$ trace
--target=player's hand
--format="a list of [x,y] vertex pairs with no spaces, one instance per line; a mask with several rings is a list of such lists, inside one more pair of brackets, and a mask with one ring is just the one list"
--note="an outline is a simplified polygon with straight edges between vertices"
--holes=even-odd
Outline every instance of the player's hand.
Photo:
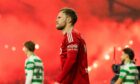
[[54,84],[61,84],[58,82],[54,82]]

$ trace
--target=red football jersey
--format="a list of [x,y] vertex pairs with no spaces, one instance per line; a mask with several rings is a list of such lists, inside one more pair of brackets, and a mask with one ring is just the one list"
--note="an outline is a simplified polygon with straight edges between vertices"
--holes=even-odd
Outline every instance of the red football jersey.
[[89,84],[89,79],[88,72],[87,67],[88,69],[87,55],[86,46],[85,42],[81,37],[79,33],[73,30],[73,31],[69,32],[71,33],[66,33],[64,36],[64,37],[60,50],[61,48],[60,58],[61,56],[61,63],[62,71],[57,78],[57,81],[63,84]]

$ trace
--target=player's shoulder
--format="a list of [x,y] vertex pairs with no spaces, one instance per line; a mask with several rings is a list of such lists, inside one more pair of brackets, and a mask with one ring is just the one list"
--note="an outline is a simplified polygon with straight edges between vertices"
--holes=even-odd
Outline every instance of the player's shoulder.
[[129,69],[137,69],[137,67],[134,63],[130,63],[129,65]]
[[30,58],[27,58],[25,62],[25,66],[27,66],[29,64],[34,64],[34,61],[32,57],[28,57]]
[[74,36],[72,32],[68,32],[66,35],[66,40],[67,38],[68,43],[74,42]]
[[37,62],[42,63],[42,61],[40,57],[38,56],[34,56],[34,62]]
[[124,70],[129,71],[129,65],[126,64],[121,66],[121,70]]
[[69,32],[66,34],[66,38],[68,42],[68,43],[77,42],[80,36],[80,35],[77,31],[73,30],[74,31]]
[[30,56],[27,60],[27,61],[34,62],[34,56]]

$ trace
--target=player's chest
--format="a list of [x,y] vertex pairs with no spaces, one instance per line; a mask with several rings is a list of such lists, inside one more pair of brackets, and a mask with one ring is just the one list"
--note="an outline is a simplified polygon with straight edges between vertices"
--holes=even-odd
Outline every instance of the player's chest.
[[60,56],[62,54],[66,54],[67,52],[67,47],[68,43],[65,41],[63,41],[60,47]]

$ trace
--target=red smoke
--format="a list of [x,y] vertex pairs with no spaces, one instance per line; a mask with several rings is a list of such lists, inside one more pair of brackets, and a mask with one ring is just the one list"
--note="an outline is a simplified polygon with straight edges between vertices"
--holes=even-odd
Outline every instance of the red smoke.
[[[78,21],[75,27],[81,32],[87,44],[88,54],[89,65],[90,67],[95,61],[98,65],[98,67],[90,72],[90,78],[91,84],[108,84],[111,79],[113,75],[111,68],[113,61],[113,51],[109,51],[115,46],[124,48],[125,45],[129,44],[129,40],[133,40],[134,44],[130,46],[135,50],[137,60],[137,64],[140,64],[140,59],[139,55],[140,45],[139,47],[140,41],[140,20],[133,21],[131,18],[129,18],[121,22],[120,23],[114,20],[108,18],[106,16],[108,13],[108,6],[106,1],[100,0],[81,0],[77,2],[72,0],[61,0],[63,1],[55,0],[12,0],[1,0],[0,3],[0,46],[0,84],[23,84],[25,79],[24,68],[24,62],[26,58],[25,54],[22,51],[22,47],[24,42],[28,40],[32,40],[39,44],[40,46],[39,50],[36,50],[36,54],[41,57],[44,63],[45,69],[45,83],[50,82],[56,77],[59,72],[60,68],[59,49],[63,36],[60,32],[56,30],[55,25],[55,21],[58,11],[63,7],[70,7],[74,8],[77,12],[79,17]],[[111,55],[111,59],[107,61],[104,58],[105,53]],[[119,63],[120,54],[117,50],[117,62]],[[98,17],[101,16],[106,17],[102,19]],[[85,3],[83,4],[80,3]]]

